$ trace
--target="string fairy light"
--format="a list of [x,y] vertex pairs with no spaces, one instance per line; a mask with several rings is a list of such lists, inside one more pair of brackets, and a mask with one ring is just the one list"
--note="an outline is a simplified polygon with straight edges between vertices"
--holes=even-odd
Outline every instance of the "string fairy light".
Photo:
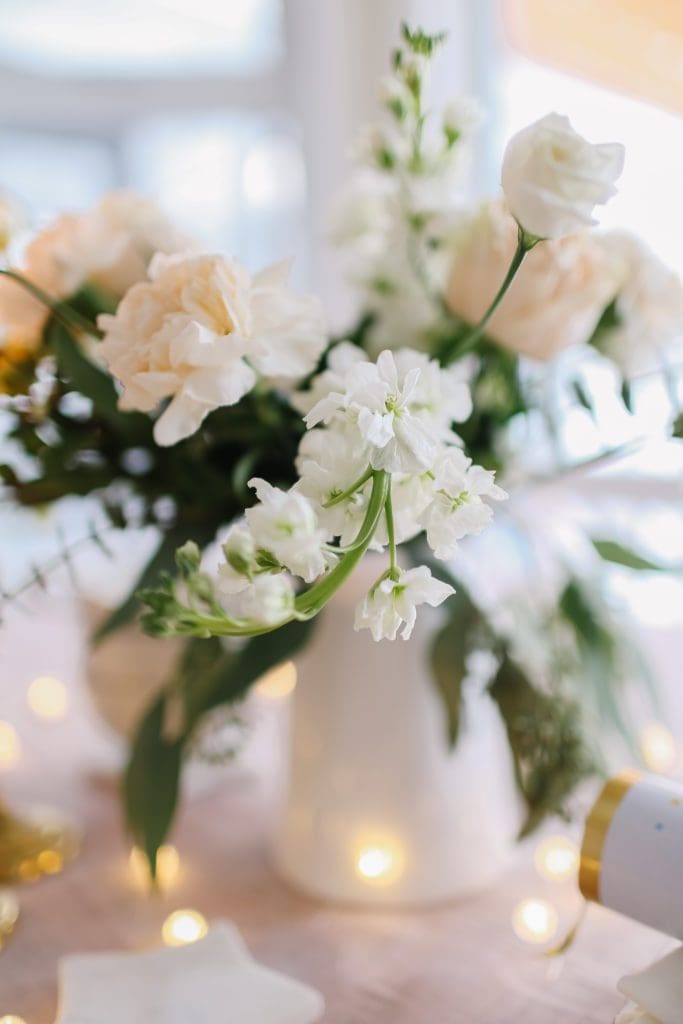
[[192,909],[181,909],[173,912],[167,917],[162,926],[162,938],[165,945],[173,947],[189,944],[197,941],[205,936],[208,930],[208,923],[201,913]]
[[536,898],[523,899],[515,908],[512,917],[512,922],[515,933],[522,941],[535,944],[545,943],[553,937],[557,930],[559,919],[557,911],[551,902]]
[[0,720],[0,766],[5,767],[10,767],[16,763],[19,759],[21,751],[21,744],[17,733],[14,727],[8,721]]
[[357,875],[368,884],[381,885],[389,885],[396,881],[403,873],[403,855],[397,844],[382,841],[365,844],[359,849],[355,859],[355,866]]
[[37,717],[53,720],[59,720],[65,717],[68,706],[68,695],[65,685],[58,679],[49,675],[43,675],[35,678],[31,683],[27,692],[27,701],[30,708]]
[[558,835],[549,837],[540,843],[536,849],[534,856],[534,863],[537,871],[543,878],[553,881],[564,881],[574,876],[578,868],[579,860],[579,850],[575,843],[566,836]]
[[664,774],[673,771],[678,762],[679,754],[676,742],[674,737],[667,727],[660,723],[654,722],[646,726],[642,731],[640,737],[640,744],[643,758],[648,768],[654,772]]

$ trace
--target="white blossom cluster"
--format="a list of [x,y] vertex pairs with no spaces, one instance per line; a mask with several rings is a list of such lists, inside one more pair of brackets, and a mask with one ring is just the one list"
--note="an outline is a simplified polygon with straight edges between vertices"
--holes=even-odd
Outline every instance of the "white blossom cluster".
[[332,226],[333,239],[344,249],[350,277],[363,292],[366,307],[377,315],[370,333],[373,350],[417,343],[439,313],[433,297],[443,286],[445,276],[444,245],[459,220],[464,198],[465,172],[469,164],[470,142],[483,116],[477,100],[464,96],[453,101],[437,116],[427,116],[424,103],[428,84],[429,59],[405,46],[395,53],[392,73],[381,81],[382,116],[377,123],[364,127],[355,150],[356,170],[334,214]]
[[228,533],[223,549],[226,560],[219,573],[219,584],[229,614],[272,624],[293,614],[297,579],[310,584],[331,569],[354,544],[363,527],[377,470],[390,475],[388,500],[371,542],[374,549],[392,548],[392,567],[378,580],[356,610],[356,629],[370,628],[374,639],[395,638],[401,625],[404,639],[411,635],[418,604],[438,605],[452,593],[452,587],[434,578],[426,565],[404,571],[394,562],[395,546],[425,530],[427,542],[438,559],[453,559],[463,536],[479,533],[493,517],[488,501],[506,498],[505,492],[494,483],[494,474],[470,463],[453,430],[453,421],[466,419],[471,410],[470,395],[459,368],[444,369],[416,349],[384,350],[375,361],[368,361],[357,347],[343,342],[330,355],[328,368],[314,379],[311,389],[295,396],[309,429],[301,441],[297,463],[300,480],[286,493],[260,479],[249,481],[259,500]]

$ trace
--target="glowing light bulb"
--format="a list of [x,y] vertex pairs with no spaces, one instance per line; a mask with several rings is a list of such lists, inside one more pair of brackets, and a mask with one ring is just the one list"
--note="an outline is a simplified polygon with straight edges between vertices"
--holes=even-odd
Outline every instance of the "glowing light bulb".
[[295,690],[297,678],[296,669],[293,662],[289,661],[278,666],[266,673],[255,687],[258,693],[270,699],[279,700],[286,698]]
[[[180,870],[180,857],[176,848],[169,844],[163,844],[157,852],[157,875],[156,880],[159,887],[163,890],[168,889],[177,880]],[[134,847],[130,853],[129,861],[130,867],[135,883],[140,889],[148,890],[151,883],[151,877],[147,857],[140,848]]]
[[575,843],[568,838],[560,835],[548,838],[538,845],[534,855],[534,862],[537,870],[542,877],[554,881],[561,881],[572,877],[577,871],[579,860],[579,851]]
[[678,759],[678,752],[676,742],[671,732],[663,725],[659,723],[651,723],[642,730],[640,738],[641,751],[646,764],[650,770],[659,773],[666,773],[672,771],[676,766]]
[[162,939],[167,946],[180,946],[198,941],[206,935],[208,930],[208,924],[203,915],[197,911],[189,909],[176,910],[167,917],[162,927]]
[[0,721],[0,766],[10,766],[14,764],[18,761],[21,751],[21,746],[19,738],[13,726],[8,722],[4,721]]
[[21,1017],[17,1015],[11,1014],[7,1014],[0,1017],[0,1024],[26,1024],[26,1021]]
[[558,922],[558,915],[554,906],[546,900],[532,898],[521,901],[514,910],[512,922],[516,935],[525,942],[534,943],[543,943],[551,939],[557,930]]
[[41,718],[56,720],[64,718],[68,705],[68,697],[66,688],[60,680],[52,676],[44,675],[34,679],[27,690],[27,702],[32,711]]
[[403,869],[403,858],[401,852],[397,846],[384,843],[375,843],[362,847],[358,852],[355,863],[357,874],[366,882],[377,885],[387,885],[393,883],[401,876]]

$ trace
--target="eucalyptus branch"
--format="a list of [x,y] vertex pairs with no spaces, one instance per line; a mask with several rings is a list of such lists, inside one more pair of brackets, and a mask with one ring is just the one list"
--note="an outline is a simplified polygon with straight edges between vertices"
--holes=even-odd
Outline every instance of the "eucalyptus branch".
[[37,586],[44,590],[47,586],[48,578],[61,568],[66,568],[73,581],[75,577],[73,558],[77,551],[86,546],[92,544],[100,548],[110,559],[114,555],[104,541],[104,535],[118,529],[114,524],[108,524],[100,529],[93,523],[87,534],[70,543],[65,542],[58,553],[41,566],[33,566],[30,576],[14,589],[10,591],[0,590],[0,606],[12,604],[33,587]]

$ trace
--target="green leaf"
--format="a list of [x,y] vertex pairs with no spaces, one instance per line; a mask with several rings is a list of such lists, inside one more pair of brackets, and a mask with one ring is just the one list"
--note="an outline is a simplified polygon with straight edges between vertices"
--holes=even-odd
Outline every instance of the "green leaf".
[[181,739],[169,741],[164,738],[163,731],[166,704],[163,696],[158,699],[142,721],[134,740],[131,755],[123,780],[123,794],[127,824],[134,840],[146,854],[153,879],[156,875],[156,860],[157,852],[167,835],[174,816],[178,799],[183,743]]
[[636,750],[633,730],[628,720],[625,705],[616,691],[622,681],[620,656],[622,645],[622,638],[604,624],[597,608],[578,580],[574,579],[567,584],[560,598],[559,609],[574,631],[585,681],[591,688],[597,711],[603,723],[617,729],[632,751]]
[[53,320],[47,328],[46,341],[54,353],[58,364],[60,376],[68,380],[73,388],[92,401],[94,410],[106,422],[117,429],[124,436],[149,436],[152,424],[149,417],[140,413],[128,412],[121,412],[118,407],[118,397],[112,377],[89,359],[67,330],[59,323]]
[[186,707],[190,732],[207,711],[240,698],[270,669],[290,659],[307,643],[316,623],[315,618],[304,621],[293,621],[269,634],[252,638],[235,654],[226,654],[225,660],[217,665],[215,671],[203,680],[197,680],[186,694]]
[[455,746],[459,735],[462,690],[462,683],[466,673],[466,661],[468,650],[468,633],[476,613],[471,603],[461,588],[448,601],[449,619],[436,635],[431,646],[430,656],[435,684],[442,700],[446,716],[448,741],[451,748]]
[[609,562],[635,570],[652,571],[664,571],[664,567],[644,558],[618,542],[595,538],[590,539],[599,556]]
[[[168,688],[150,709],[142,722],[134,739],[124,784],[126,817],[130,831],[148,858],[151,874],[155,876],[157,852],[169,833],[177,806],[183,751],[193,732],[205,714],[217,707],[241,699],[252,685],[268,670],[292,657],[308,639],[314,627],[314,619],[306,622],[293,622],[272,633],[251,639],[237,652],[227,651],[218,639],[192,639],[187,644],[178,669]],[[166,695],[171,690],[184,700],[185,720],[182,734],[172,741],[164,738],[163,729]]]
[[581,379],[575,378],[571,383],[572,390],[579,403],[591,416],[595,421],[595,407],[590,394],[584,383]]
[[567,802],[577,785],[595,772],[595,763],[583,740],[579,707],[559,695],[545,693],[534,686],[521,666],[506,653],[488,690],[498,706],[505,725],[513,759],[517,784],[527,806],[527,816],[520,833],[521,838],[533,832],[548,815],[567,816]]
[[634,410],[634,402],[633,389],[630,381],[623,377],[620,392],[623,404],[629,413],[633,414]]

